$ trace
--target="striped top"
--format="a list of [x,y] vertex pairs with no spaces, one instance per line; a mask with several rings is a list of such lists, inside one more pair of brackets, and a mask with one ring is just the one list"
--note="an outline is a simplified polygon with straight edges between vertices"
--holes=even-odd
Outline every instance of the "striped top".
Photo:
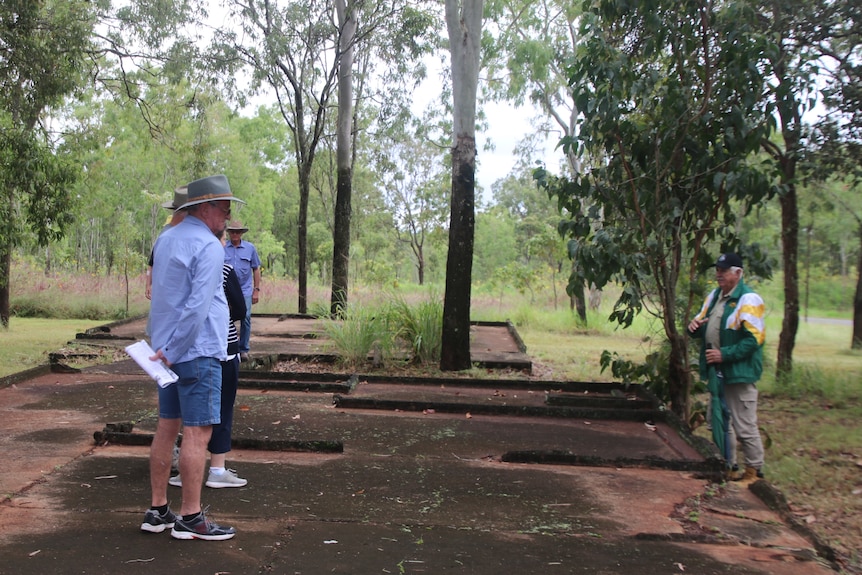
[[[239,335],[238,330],[236,326],[236,322],[229,319],[228,333],[227,342],[228,346],[227,350],[229,356],[235,355],[238,351]],[[222,272],[223,280],[223,285],[227,294],[227,289],[228,279],[233,269],[231,265],[224,263]]]

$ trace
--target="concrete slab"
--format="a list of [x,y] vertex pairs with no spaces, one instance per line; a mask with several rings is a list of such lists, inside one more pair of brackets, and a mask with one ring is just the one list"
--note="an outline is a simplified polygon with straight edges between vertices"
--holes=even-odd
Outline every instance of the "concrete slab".
[[[335,350],[328,344],[323,321],[310,316],[291,314],[253,314],[252,319],[253,328],[250,343],[252,358],[266,358],[277,355],[283,359],[296,358],[317,358],[326,362],[333,362],[337,356]],[[514,327],[509,322],[474,322],[471,326],[471,356],[474,364],[492,369],[512,369],[529,373],[532,368],[532,363]],[[145,338],[146,318],[135,318],[93,329],[77,335],[76,342],[119,348]]]
[[[336,406],[335,392],[250,385],[241,389],[236,402],[235,440],[264,447],[314,441],[341,442],[341,453],[235,448],[227,462],[250,482],[243,489],[204,489],[203,498],[216,522],[237,527],[238,537],[225,542],[175,541],[167,534],[144,534],[138,529],[149,500],[148,447],[104,442],[103,430],[109,422],[134,421],[133,435],[142,440],[155,429],[156,388],[136,367],[118,356],[118,362],[74,373],[39,373],[0,389],[0,446],[5,458],[0,470],[0,574],[181,572],[210,574],[431,573],[580,573],[665,575],[669,573],[812,575],[832,573],[820,545],[799,533],[778,510],[771,509],[750,489],[715,483],[699,467],[706,457],[666,421],[639,419],[644,409],[638,402],[624,418],[571,416],[565,412],[481,412],[485,406],[547,408],[544,384],[471,382],[447,383],[363,379],[342,396],[370,399],[376,408]],[[420,401],[423,409],[392,409],[386,401]],[[619,397],[606,386],[595,386],[587,395]],[[549,384],[555,395],[570,393],[560,382]],[[170,488],[173,505],[179,507],[180,489]]]

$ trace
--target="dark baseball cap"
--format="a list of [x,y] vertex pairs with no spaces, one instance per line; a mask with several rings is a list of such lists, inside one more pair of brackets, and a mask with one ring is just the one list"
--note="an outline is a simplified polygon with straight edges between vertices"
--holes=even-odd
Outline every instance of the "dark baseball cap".
[[715,264],[716,268],[724,269],[728,269],[732,267],[736,267],[743,268],[743,263],[741,258],[738,254],[734,253],[726,253],[720,255]]

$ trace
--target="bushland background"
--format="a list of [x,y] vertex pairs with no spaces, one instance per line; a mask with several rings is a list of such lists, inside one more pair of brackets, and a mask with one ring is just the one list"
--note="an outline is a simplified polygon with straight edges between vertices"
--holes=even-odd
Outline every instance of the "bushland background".
[[[777,383],[774,376],[775,345],[781,322],[781,278],[752,282],[768,304],[766,370],[761,384],[760,421],[767,447],[765,474],[786,496],[797,517],[842,555],[846,572],[862,573],[862,427],[858,424],[862,417],[862,352],[851,349],[850,303],[855,283],[850,277],[822,276],[810,283],[809,308],[804,311],[794,356],[796,366],[792,380]],[[599,309],[590,310],[585,326],[550,287],[532,291],[485,285],[473,291],[473,320],[512,320],[534,361],[534,378],[586,381],[612,381],[608,370],[602,371],[599,359],[605,349],[637,362],[661,345],[662,333],[644,314],[627,330],[606,322],[613,296],[608,293]],[[144,276],[130,277],[128,295],[124,277],[53,273],[16,263],[12,280],[16,295],[11,302],[17,314],[7,330],[0,330],[0,376],[47,363],[47,353],[68,346],[76,332],[125,317],[128,296],[128,315],[146,314],[150,303],[144,298]],[[440,298],[441,287],[408,284],[354,287],[354,308],[375,309],[396,299],[414,305]],[[296,311],[296,286],[292,280],[264,275],[261,302],[253,309],[257,313],[287,313]],[[327,310],[329,298],[328,288],[317,283],[310,288],[311,309]],[[436,365],[430,363],[409,369],[436,372]],[[385,368],[404,373],[407,366],[391,364]],[[482,370],[472,370],[475,377],[486,377]],[[695,433],[709,433],[701,426]]]

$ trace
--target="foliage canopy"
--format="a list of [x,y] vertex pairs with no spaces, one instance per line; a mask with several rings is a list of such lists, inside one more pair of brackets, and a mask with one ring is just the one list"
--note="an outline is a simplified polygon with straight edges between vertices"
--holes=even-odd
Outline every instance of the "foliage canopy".
[[687,340],[679,327],[690,315],[692,296],[679,306],[678,293],[682,278],[690,282],[713,262],[718,251],[746,250],[756,266],[763,261],[755,246],[744,248],[735,233],[738,218],[779,190],[772,185],[772,166],[753,156],[774,128],[772,104],[762,98],[765,82],[765,53],[772,49],[769,39],[744,25],[755,17],[745,2],[653,1],[633,3],[613,0],[587,2],[580,32],[585,42],[569,69],[569,80],[582,121],[578,136],[564,139],[564,146],[577,151],[584,161],[584,172],[572,178],[554,177],[541,168],[534,175],[568,217],[559,226],[560,233],[569,239],[569,255],[580,264],[574,267],[568,289],[582,298],[585,286],[593,284],[600,289],[614,282],[623,287],[610,318],[626,327],[643,308],[659,317],[671,346],[669,371],[671,403],[679,415],[687,415],[690,384]]

